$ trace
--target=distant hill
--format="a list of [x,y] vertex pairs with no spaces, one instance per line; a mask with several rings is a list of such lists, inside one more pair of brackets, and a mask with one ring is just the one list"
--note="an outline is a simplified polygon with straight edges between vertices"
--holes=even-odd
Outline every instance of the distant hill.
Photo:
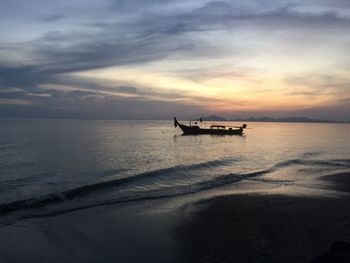
[[236,118],[228,120],[222,117],[214,115],[203,117],[202,116],[203,121],[229,121],[250,122],[284,122],[305,123],[337,123],[336,121],[326,120],[317,119],[313,119],[305,117],[292,117],[280,118],[262,117],[258,117],[240,118]]
[[233,119],[231,120],[233,121],[237,121],[256,122],[289,122],[308,123],[335,123],[335,121],[325,120],[316,119],[312,119],[305,117],[294,117],[280,118],[260,117],[259,118],[251,117],[252,118]]

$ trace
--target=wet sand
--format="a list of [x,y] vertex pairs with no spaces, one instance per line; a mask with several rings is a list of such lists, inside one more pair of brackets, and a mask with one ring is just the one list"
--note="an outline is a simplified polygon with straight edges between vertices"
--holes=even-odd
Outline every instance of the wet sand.
[[248,196],[244,195],[215,198],[199,205],[208,205],[199,212],[180,229],[180,235],[184,243],[185,251],[189,262],[309,262],[317,256],[327,251],[331,244],[339,240],[345,240],[350,241],[350,199],[320,199],[277,196]]
[[[98,207],[69,213],[58,216],[20,220],[14,224],[0,227],[0,262],[207,262],[310,262],[316,257],[326,252],[335,241],[341,240],[350,242],[350,199],[346,194],[335,197],[308,196],[298,197],[266,192],[262,194],[250,194],[230,195],[189,201],[187,197],[183,197]],[[349,190],[350,180],[349,173],[323,177],[335,190],[344,191]]]
[[[350,242],[350,198],[346,196],[334,198],[312,197],[298,197],[278,195],[232,195],[210,199],[193,204],[193,209],[197,206],[202,207],[197,213],[182,226],[178,230],[185,249],[185,254],[188,262],[310,262],[317,257],[327,252],[332,244],[337,241],[343,241]],[[331,182],[337,188],[342,191],[350,189],[350,174],[344,173],[322,178]]]

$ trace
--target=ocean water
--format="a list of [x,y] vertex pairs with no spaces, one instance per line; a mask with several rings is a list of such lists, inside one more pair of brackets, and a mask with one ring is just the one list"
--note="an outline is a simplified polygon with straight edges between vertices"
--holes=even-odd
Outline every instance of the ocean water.
[[0,119],[0,211],[1,219],[46,216],[99,205],[200,193],[206,190],[215,189],[219,191],[222,187],[236,184],[246,181],[254,182],[256,186],[264,184],[277,186],[288,185],[303,185],[305,190],[327,187],[309,179],[350,169],[350,124],[257,123],[249,123],[244,136],[215,136],[211,135],[181,136],[181,131],[174,128],[172,121],[115,121],[93,120],[46,120]]

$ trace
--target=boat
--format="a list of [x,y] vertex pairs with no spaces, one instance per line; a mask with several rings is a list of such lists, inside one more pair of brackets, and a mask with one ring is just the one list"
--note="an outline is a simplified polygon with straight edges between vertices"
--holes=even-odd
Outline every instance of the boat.
[[[187,125],[179,123],[175,116],[174,119],[174,124],[175,128],[179,126],[183,133],[183,135],[198,135],[202,134],[217,135],[243,135],[244,129],[248,128],[246,123],[241,126],[236,126],[216,125],[214,124],[209,127],[211,128],[202,128],[197,125],[197,122],[195,122],[195,125]],[[200,121],[201,123],[201,118]]]

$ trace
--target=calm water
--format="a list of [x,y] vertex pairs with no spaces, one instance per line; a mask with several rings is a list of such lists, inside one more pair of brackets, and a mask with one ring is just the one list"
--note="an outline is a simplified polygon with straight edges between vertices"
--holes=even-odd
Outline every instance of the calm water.
[[[245,136],[180,136],[181,132],[173,127],[171,121],[101,121],[79,120],[36,120],[0,119],[0,212],[4,215],[18,213],[24,216],[36,213],[54,213],[102,204],[189,194],[239,183],[244,180],[251,180],[258,184],[269,182],[276,184],[300,184],[306,179],[350,168],[350,124],[303,124],[281,123],[248,123],[248,129]],[[310,184],[310,189],[318,186]]]

